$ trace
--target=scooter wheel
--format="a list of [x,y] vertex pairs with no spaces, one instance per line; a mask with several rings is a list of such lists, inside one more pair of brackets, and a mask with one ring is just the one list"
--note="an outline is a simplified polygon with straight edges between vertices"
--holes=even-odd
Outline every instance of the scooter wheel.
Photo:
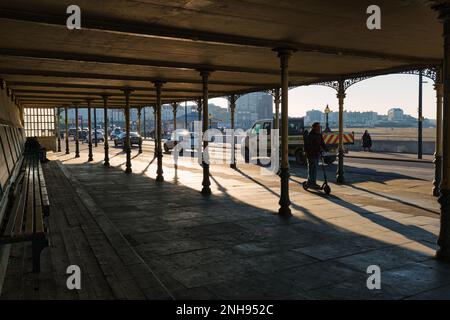
[[306,192],[308,190],[308,186],[309,187],[307,182],[305,180],[302,184],[303,186],[303,188]]
[[324,191],[328,196],[331,192],[331,188],[327,185],[325,185],[324,187]]

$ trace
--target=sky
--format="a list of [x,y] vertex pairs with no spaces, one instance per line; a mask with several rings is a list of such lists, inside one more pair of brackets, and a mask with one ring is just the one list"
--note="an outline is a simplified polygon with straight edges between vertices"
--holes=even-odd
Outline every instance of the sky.
[[[402,108],[406,114],[417,117],[418,107],[418,97],[419,77],[415,75],[389,75],[385,76],[380,76],[368,79],[355,84],[347,90],[344,106],[345,110],[350,111],[375,111],[381,114],[386,114],[389,109],[396,107]],[[291,89],[289,92],[289,116],[304,116],[307,111],[313,109],[324,110],[327,103],[332,111],[338,111],[338,102],[335,90],[327,87],[314,85]],[[433,85],[433,81],[424,77],[423,92],[423,114],[425,118],[435,119],[436,113],[436,97]],[[226,108],[228,104],[227,100],[222,98],[210,99],[210,102]]]

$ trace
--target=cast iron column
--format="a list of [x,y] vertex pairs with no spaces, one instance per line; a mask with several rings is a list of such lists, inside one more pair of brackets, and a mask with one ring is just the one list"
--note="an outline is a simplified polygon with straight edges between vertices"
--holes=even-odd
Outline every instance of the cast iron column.
[[78,105],[79,104],[75,103],[75,128],[76,126],[75,133],[75,158],[79,158],[80,156],[79,141],[79,137],[80,133],[78,129],[78,124],[79,126],[78,119],[79,116],[78,111]]
[[440,193],[440,187],[442,172],[442,122],[443,92],[442,73],[442,69],[438,67],[437,72],[437,76],[435,84],[436,97],[437,101],[436,105],[437,109],[436,114],[436,123],[435,152],[434,156],[435,174],[435,178],[433,182],[433,196],[439,197]]
[[235,94],[233,94],[229,97],[230,105],[230,123],[232,131],[231,142],[231,159],[230,168],[235,169],[237,168],[236,164],[235,145],[235,114],[236,102],[237,98]]
[[281,185],[279,205],[280,205],[279,211],[279,215],[285,217],[291,216],[291,212],[290,205],[291,203],[289,195],[289,176],[290,178],[289,170],[288,147],[288,101],[289,79],[289,60],[293,53],[293,49],[284,49],[283,48],[274,50],[277,52],[280,59],[281,79],[281,125],[281,158],[280,179]]
[[423,119],[422,121],[423,115],[423,72],[424,71],[420,70],[419,75],[419,82],[418,113],[418,159],[422,159],[423,157]]
[[201,98],[197,100],[197,107],[198,117],[198,121],[201,121],[202,119],[202,100]]
[[133,172],[132,171],[131,166],[132,168],[131,159],[131,153],[130,132],[130,98],[131,90],[125,89],[127,90],[123,90],[125,97],[125,119],[126,135],[124,143],[126,155],[126,168],[125,173],[129,174]]
[[153,106],[154,120],[154,156],[157,157],[157,149],[158,145],[157,140],[157,110],[156,106]]
[[188,126],[187,111],[187,101],[185,101],[185,105],[184,109],[185,113],[185,124],[184,128],[187,130],[188,130]]
[[61,123],[60,119],[61,115],[61,111],[60,107],[57,107],[57,142],[57,151],[60,152],[61,152]]
[[439,247],[436,254],[437,259],[448,262],[450,262],[450,4],[446,3],[443,3],[434,7],[440,11],[440,18],[443,23],[444,50],[443,75],[443,122],[442,143],[443,165],[442,171],[441,194],[439,198],[439,203],[441,204],[440,227],[438,242]]
[[107,94],[102,96],[104,108],[104,158],[104,164],[105,168],[110,166],[109,157],[109,151],[108,132],[109,123],[108,116],[108,98]]
[[68,154],[70,154],[69,145],[69,131],[68,114],[68,106],[66,106],[64,107],[65,113],[65,144],[66,149],[65,153]]
[[[176,137],[177,123],[177,118],[176,120],[177,114],[177,110],[179,106],[180,105],[176,102],[174,102],[172,103],[173,113],[173,124],[174,130],[173,128],[174,138],[178,138]],[[180,155],[182,155],[184,151],[182,150],[181,149]]]
[[274,129],[279,129],[279,116],[280,98],[280,88],[276,88],[275,91],[274,101],[275,105],[275,118]]
[[95,147],[98,147],[97,134],[97,111],[96,107],[93,108],[93,112],[94,118],[93,116],[94,122],[94,143]]
[[[201,192],[203,196],[207,196],[211,195],[210,183],[209,174],[209,158],[207,155],[208,140],[202,138],[204,134],[208,129],[209,114],[208,111],[208,99],[209,94],[208,89],[208,80],[210,75],[210,71],[204,70],[199,72],[202,78],[203,90],[203,118],[202,135],[201,139],[203,140],[203,153],[202,158],[203,178],[202,185],[203,187]],[[205,161],[205,157],[208,157],[208,162]]]
[[[138,153],[141,154],[142,152],[142,144],[141,127],[141,113],[142,107],[138,107],[137,110],[138,111],[137,118],[138,116],[137,123],[137,129],[138,133],[140,136],[141,137],[139,141],[139,146]],[[145,122],[145,119],[144,120]]]
[[177,128],[177,118],[176,120],[177,113],[178,103],[174,102],[172,103],[173,113],[173,118],[174,116],[173,123],[173,128],[174,126],[173,132],[175,132]]
[[163,83],[161,82],[156,82],[154,83],[156,90],[157,99],[156,106],[156,116],[157,120],[156,127],[157,132],[156,133],[156,145],[157,167],[157,173],[156,182],[164,182],[162,159],[163,161],[162,144],[161,140],[162,138],[162,121],[161,117],[162,97],[161,98],[162,93],[162,89]]
[[338,160],[337,179],[337,183],[341,184],[345,183],[344,170],[344,149],[343,136],[344,128],[343,130],[344,124],[344,100],[346,96],[345,92],[344,79],[339,79],[339,84],[337,96],[339,104],[339,129],[338,152]]
[[143,110],[143,123],[144,139],[148,138],[147,137],[146,124],[146,107],[144,107]]
[[91,102],[93,100],[89,99],[85,101],[87,101],[88,109],[87,107],[88,113],[88,162],[89,162],[93,161],[92,142],[92,127]]

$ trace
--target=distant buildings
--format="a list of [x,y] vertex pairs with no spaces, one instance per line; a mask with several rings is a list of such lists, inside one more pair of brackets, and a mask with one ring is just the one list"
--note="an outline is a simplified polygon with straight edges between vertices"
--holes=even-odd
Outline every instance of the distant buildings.
[[[352,112],[344,111],[344,122],[346,126],[374,126],[378,119],[378,114],[375,112]],[[322,111],[316,110],[311,110],[306,112],[305,120],[305,124],[309,126],[310,125],[315,122],[325,123],[325,115]],[[332,112],[328,114],[330,126],[337,126],[339,119],[339,112]]]
[[[405,115],[403,109],[399,108],[393,108],[388,110],[387,115],[380,115],[376,112],[371,111],[363,112],[344,111],[344,126],[349,127],[413,127],[417,125],[417,118],[409,115]],[[306,112],[305,123],[308,126],[315,122],[319,122],[325,125],[325,114],[321,111],[312,109]],[[339,119],[339,112],[331,112],[329,115],[329,123],[330,127],[337,127]],[[435,120],[426,119],[422,122],[424,127],[431,127],[435,126]]]
[[404,113],[402,109],[400,108],[393,108],[388,110],[388,121],[402,121],[404,117]]
[[[245,94],[239,98],[236,103],[235,118],[235,128],[248,130],[255,121],[263,119],[269,119],[273,118],[273,99],[271,95],[263,92]],[[386,115],[381,115],[376,112],[370,111],[361,112],[349,111],[344,111],[344,126],[349,127],[413,127],[417,126],[417,118],[405,114],[402,108],[397,107],[389,109]],[[182,102],[177,109],[177,129],[185,128],[186,121],[189,129],[192,125],[193,121],[197,121],[199,116],[197,110],[197,106],[192,104],[186,105]],[[209,119],[219,128],[230,128],[230,109],[221,107],[210,102],[209,107]],[[168,104],[162,106],[161,114],[163,129],[169,131],[173,130],[173,106]],[[141,125],[147,131],[151,130],[155,127],[153,108],[147,107],[142,109]],[[125,126],[124,109],[108,109],[109,124],[122,127]],[[324,127],[325,123],[325,114],[319,110],[313,109],[307,111],[305,117],[305,126],[309,127],[313,122],[320,122]],[[335,108],[329,115],[329,124],[332,129],[338,127],[339,115]],[[87,108],[79,108],[79,126],[87,127]],[[130,114],[131,126],[132,130],[136,130],[137,124],[137,108],[130,108]],[[104,121],[103,117],[104,113],[102,108],[97,108],[97,125],[102,125]],[[74,109],[69,109],[69,125],[74,128],[75,116]],[[435,127],[435,120],[427,119],[423,119],[423,127]],[[187,117],[184,116],[186,111]]]
[[309,125],[316,122],[324,122],[325,120],[325,116],[323,112],[318,110],[311,110],[306,112],[305,123],[305,124],[309,124]]
[[252,93],[242,96],[237,100],[236,105],[235,115],[236,127],[246,129],[250,127],[256,120],[272,118],[273,116],[273,100],[272,96],[266,93],[262,92],[255,92],[257,93]]

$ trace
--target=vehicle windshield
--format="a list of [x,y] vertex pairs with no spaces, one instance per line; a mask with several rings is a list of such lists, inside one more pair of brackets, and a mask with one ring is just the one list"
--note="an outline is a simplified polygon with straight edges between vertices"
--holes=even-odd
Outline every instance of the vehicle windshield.
[[186,137],[189,137],[190,133],[190,132],[185,130],[183,131],[172,132],[168,140],[182,140]]
[[288,128],[288,135],[300,135],[303,133],[304,129],[303,122],[299,120],[292,120],[294,121],[289,121]]
[[259,130],[260,131],[262,127],[262,123],[257,123],[252,127],[251,132],[253,134],[259,134]]

